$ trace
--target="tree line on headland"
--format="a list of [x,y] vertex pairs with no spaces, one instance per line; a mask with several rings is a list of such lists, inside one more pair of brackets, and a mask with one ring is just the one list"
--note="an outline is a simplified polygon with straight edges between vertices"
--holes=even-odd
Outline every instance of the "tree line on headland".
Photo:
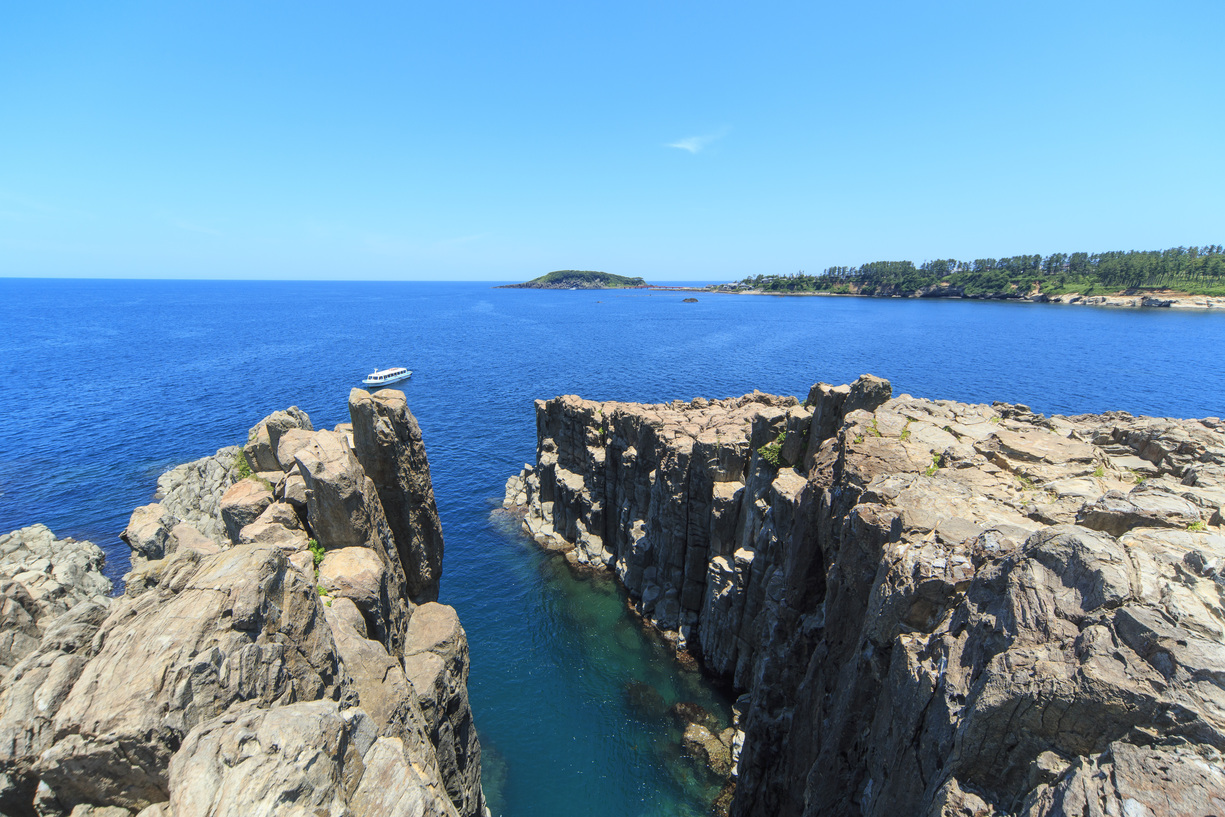
[[1086,296],[1122,290],[1169,289],[1196,295],[1225,295],[1225,247],[1216,244],[1200,247],[1180,247],[1157,251],[1126,251],[1016,256],[1004,258],[983,258],[969,262],[952,259],[928,261],[916,266],[912,261],[878,261],[854,267],[829,267],[822,274],[760,275],[744,278],[740,285],[767,292],[817,292],[871,295],[946,295],[951,290],[967,296],[1023,296],[1039,293],[1052,296],[1075,292]]

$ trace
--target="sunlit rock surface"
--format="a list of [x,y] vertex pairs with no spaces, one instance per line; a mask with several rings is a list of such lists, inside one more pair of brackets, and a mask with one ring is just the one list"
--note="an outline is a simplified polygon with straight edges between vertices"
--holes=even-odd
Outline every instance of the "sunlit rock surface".
[[[354,453],[350,430],[317,431],[297,408],[275,413],[251,430],[244,456],[256,473],[244,478],[233,447],[174,470],[158,482],[162,500],[136,510],[125,534],[134,554],[123,597],[110,599],[98,547],[59,539],[38,525],[0,537],[0,649],[5,674],[0,684],[0,814],[171,817],[198,815],[396,814],[477,816],[486,813],[480,783],[480,749],[467,700],[468,642],[453,609],[433,602],[419,608],[409,595],[407,575],[437,578],[437,564],[412,562],[419,550],[400,547],[397,535],[442,543],[435,512],[428,530],[417,530],[411,513],[393,533],[377,489]],[[433,500],[420,432],[385,441],[383,451],[399,480]],[[393,405],[397,422],[417,429],[400,392],[354,392],[351,408],[359,417],[373,405]],[[441,668],[433,675],[422,672],[423,655],[433,656]]]

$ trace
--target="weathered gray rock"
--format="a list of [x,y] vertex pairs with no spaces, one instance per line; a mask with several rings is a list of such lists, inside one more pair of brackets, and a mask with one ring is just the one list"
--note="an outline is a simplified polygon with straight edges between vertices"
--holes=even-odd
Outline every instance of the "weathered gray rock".
[[25,586],[17,582],[7,580],[0,583],[0,674],[6,673],[19,661],[37,647],[40,639],[40,630],[37,623],[40,611]]
[[[455,815],[454,808],[437,785],[437,771],[428,744],[408,747],[399,738],[381,738],[362,709],[342,710],[334,701],[317,701],[223,715],[197,726],[188,735],[170,765],[170,810],[174,817],[208,817],[212,815],[279,815],[310,817],[320,814],[392,814]],[[396,804],[401,810],[369,810],[377,804]]]
[[273,446],[266,425],[262,423],[253,428],[247,442],[243,447],[242,452],[250,470],[254,472],[269,472],[280,467],[276,457],[276,450]]
[[461,811],[447,799],[447,792],[439,786],[430,766],[424,765],[432,758],[403,739],[395,737],[380,737],[363,759],[364,773],[361,781],[351,800],[355,814],[399,814],[447,817],[451,815],[480,815],[480,811],[467,812]]
[[354,448],[357,458],[374,483],[394,536],[397,551],[407,579],[409,596],[417,603],[437,600],[444,546],[441,528],[436,508],[428,462],[419,427],[407,405],[403,392],[386,389],[372,395],[360,389],[353,389],[349,398]]
[[51,745],[54,735],[51,719],[85,664],[95,631],[107,613],[111,583],[101,573],[105,554],[92,543],[57,538],[43,525],[34,525],[0,536],[0,813],[12,815],[31,814],[39,782],[33,767],[42,751]]
[[1117,490],[1110,491],[1092,502],[1086,503],[1079,513],[1077,519],[1078,524],[1119,537],[1133,528],[1152,527],[1185,529],[1190,526],[1203,523],[1200,512],[1192,502],[1167,491],[1140,486],[1127,494]]
[[362,707],[369,715],[378,733],[403,735],[414,729],[420,732],[422,742],[427,740],[425,730],[427,722],[422,713],[415,692],[406,677],[399,661],[391,656],[380,642],[367,636],[367,625],[362,613],[350,599],[342,597],[329,598],[325,611],[338,650]]
[[30,814],[40,784],[34,766],[42,752],[52,745],[55,738],[52,718],[66,697],[92,653],[92,639],[107,613],[107,598],[83,600],[66,612],[43,620],[45,632],[38,646],[5,675],[0,692],[0,812],[10,815]]
[[892,397],[892,387],[888,380],[866,373],[851,384],[842,407],[843,416],[857,410],[873,412]]
[[219,552],[221,548],[215,541],[205,536],[194,527],[186,523],[178,523],[170,529],[170,552],[176,552],[182,549],[192,549],[197,550],[206,555]]
[[239,530],[238,543],[276,546],[291,553],[308,548],[308,536],[295,508],[288,503],[274,501],[252,522]]
[[73,808],[69,817],[131,817],[132,812],[121,807],[105,806],[96,807],[91,805],[81,804]]
[[[591,567],[611,566],[646,620],[744,693],[732,815],[989,815],[1218,813],[1225,731],[1225,530],[1225,439],[1215,422],[1136,418],[1121,413],[1047,419],[1020,405],[977,406],[896,396],[886,382],[863,377],[852,386],[814,385],[803,408],[770,396],[646,406],[585,401],[571,396],[537,402],[538,460],[509,482],[505,502],[537,541]],[[701,755],[712,739],[691,725],[686,745]]]
[[280,498],[296,510],[300,518],[305,518],[308,512],[306,485],[305,481],[297,470],[296,466],[287,475],[285,481],[281,484]]
[[307,549],[309,542],[306,532],[300,529],[291,529],[276,523],[258,521],[244,527],[239,533],[238,543],[246,545],[260,545],[277,547],[289,553],[300,551]]
[[296,406],[292,406],[288,409],[274,412],[262,421],[263,426],[267,429],[273,451],[279,453],[280,442],[284,434],[294,431],[315,431],[308,414]]
[[94,543],[69,539],[59,539],[44,525],[33,525],[0,536],[0,676],[37,647],[47,626],[59,616],[85,600],[105,606],[112,584],[101,574],[105,555]]
[[1184,746],[1137,746],[1124,742],[1115,742],[1100,754],[1079,758],[1054,782],[1041,784],[1028,798],[1022,813],[1026,817],[1069,814],[1103,817],[1120,814],[1126,817],[1155,817],[1159,815],[1184,815],[1188,817],[1211,817],[1225,813],[1225,760],[1218,752],[1190,749]]
[[390,545],[391,534],[375,489],[349,448],[340,437],[329,431],[317,431],[310,443],[297,452],[296,461],[307,491],[307,516],[318,541],[326,548],[363,546],[375,536]]
[[[324,698],[343,701],[350,693],[314,587],[291,569],[278,549],[241,546],[206,558],[195,555],[196,569],[176,573],[173,581],[117,603],[96,637],[98,648],[53,716],[54,743],[40,758],[35,769],[65,806],[81,803],[117,805],[136,810],[168,798],[167,768],[170,757],[191,728],[247,700],[263,706]],[[191,553],[173,556],[173,560],[190,561]]]
[[310,443],[313,438],[313,431],[302,428],[291,428],[285,430],[280,436],[276,453],[277,460],[283,470],[287,473],[293,469],[297,452]]
[[229,541],[220,512],[220,500],[230,486],[240,478],[236,459],[241,450],[236,445],[219,449],[214,455],[183,464],[163,474],[158,480],[157,499],[162,508],[161,516],[169,529],[180,523],[188,524],[204,536],[219,544]]
[[387,578],[385,564],[371,548],[357,547],[328,550],[319,568],[319,582],[330,594],[352,600],[366,616],[377,616],[380,608],[386,603],[385,599]]

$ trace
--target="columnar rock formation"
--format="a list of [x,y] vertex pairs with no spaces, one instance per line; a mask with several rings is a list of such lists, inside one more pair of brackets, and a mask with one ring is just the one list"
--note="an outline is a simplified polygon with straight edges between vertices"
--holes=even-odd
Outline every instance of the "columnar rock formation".
[[[408,577],[432,576],[436,596],[437,564],[418,564],[416,542],[442,543],[420,433],[399,392],[353,392],[349,399],[354,428],[378,427],[392,441],[379,452],[399,482],[376,488],[354,448],[350,427],[317,431],[297,408],[275,413],[252,429],[243,457],[255,475],[245,478],[237,447],[174,470],[158,482],[162,501],[136,510],[124,537],[134,549],[124,597],[106,598],[100,551],[90,543],[57,542],[45,528],[28,528],[0,538],[1,656],[6,673],[0,685],[0,812],[7,815],[232,815],[402,814],[475,816],[486,813],[480,785],[480,751],[466,694],[468,664],[466,638],[453,609],[433,602],[418,606],[410,596]],[[389,516],[408,522],[393,528]]]
[[815,385],[804,402],[754,393],[739,399],[651,405],[600,403],[569,397],[537,402],[538,461],[508,482],[505,505],[522,508],[525,529],[545,547],[565,551],[570,562],[615,570],[643,617],[745,694],[734,815],[1218,815],[1225,812],[1225,428],[1220,419],[1172,420],[1112,414],[1045,418],[1017,405],[973,405],[893,396],[889,383],[866,375],[851,386]]

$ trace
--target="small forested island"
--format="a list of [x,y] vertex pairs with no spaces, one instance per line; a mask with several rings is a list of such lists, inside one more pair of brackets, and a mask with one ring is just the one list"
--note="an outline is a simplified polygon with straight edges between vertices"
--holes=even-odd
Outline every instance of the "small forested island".
[[777,294],[819,293],[893,297],[953,297],[1020,300],[1108,302],[1112,297],[1129,296],[1145,301],[1134,305],[1166,306],[1187,296],[1202,296],[1203,305],[1216,305],[1205,298],[1225,296],[1225,246],[1211,245],[1200,247],[1180,247],[1157,251],[1128,251],[1016,256],[1004,258],[980,258],[971,262],[942,258],[917,265],[910,261],[877,261],[854,267],[829,267],[822,274],[762,275],[746,277],[741,281],[708,288],[712,291],[752,291]]
[[557,270],[524,283],[501,286],[497,288],[565,289],[608,289],[643,288],[649,286],[642,277],[627,277],[599,271],[575,270]]

